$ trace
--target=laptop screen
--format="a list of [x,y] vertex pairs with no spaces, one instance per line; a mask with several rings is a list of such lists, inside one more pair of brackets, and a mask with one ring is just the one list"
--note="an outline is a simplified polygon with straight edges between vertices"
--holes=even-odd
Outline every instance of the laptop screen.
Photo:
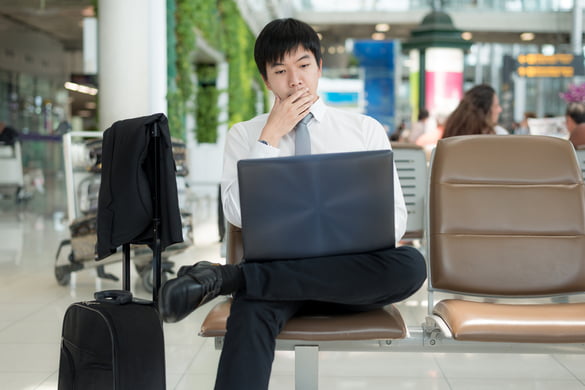
[[238,174],[242,220],[242,232],[245,261],[282,260],[366,252],[388,248],[394,246],[394,198],[393,157],[391,149],[374,151],[339,153],[242,160],[238,162]]

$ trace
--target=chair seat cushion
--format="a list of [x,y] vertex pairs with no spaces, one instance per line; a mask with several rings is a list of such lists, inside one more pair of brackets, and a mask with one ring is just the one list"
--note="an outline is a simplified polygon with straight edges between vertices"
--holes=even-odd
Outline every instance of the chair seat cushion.
[[508,304],[475,302],[456,299],[447,299],[436,304],[432,313],[439,317],[447,324],[456,340],[503,342],[554,343],[580,343],[585,342],[585,303],[518,304]]
[[[406,337],[407,331],[402,317],[397,309],[393,305],[389,305],[384,308],[365,312],[322,316],[303,316],[293,317],[286,325],[278,337],[279,339],[315,341],[364,340],[387,339],[400,339]],[[231,305],[231,299],[226,299],[212,308],[203,323],[199,335],[205,337],[216,337],[225,335],[226,329],[226,324]]]

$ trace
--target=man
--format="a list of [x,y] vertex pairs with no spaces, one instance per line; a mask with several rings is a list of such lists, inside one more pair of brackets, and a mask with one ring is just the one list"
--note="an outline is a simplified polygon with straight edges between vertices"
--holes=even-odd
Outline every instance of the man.
[[[419,289],[427,276],[423,256],[413,247],[398,247],[370,253],[259,263],[247,262],[240,265],[215,265],[205,262],[181,269],[177,278],[166,283],[161,290],[160,308],[163,319],[170,323],[182,319],[197,307],[220,294],[234,294],[215,386],[216,390],[252,389],[257,390],[267,389],[274,355],[275,340],[286,321],[301,310],[321,302],[322,307],[349,310],[370,310],[407,298]],[[295,125],[310,112],[313,116],[309,123],[311,153],[324,153],[387,149],[390,145],[383,127],[372,118],[327,107],[317,96],[317,88],[322,69],[320,41],[316,33],[309,25],[294,19],[281,19],[270,22],[258,36],[255,48],[255,61],[267,87],[274,95],[274,105],[271,112],[235,125],[229,132],[225,150],[222,194],[225,216],[232,224],[241,225],[236,163],[241,159],[295,155]],[[397,175],[395,171],[396,243],[402,237],[406,226],[406,209]]]
[[569,139],[573,144],[574,148],[585,145],[585,104],[580,102],[573,102],[568,104],[565,115],[566,121],[566,126],[569,133]]

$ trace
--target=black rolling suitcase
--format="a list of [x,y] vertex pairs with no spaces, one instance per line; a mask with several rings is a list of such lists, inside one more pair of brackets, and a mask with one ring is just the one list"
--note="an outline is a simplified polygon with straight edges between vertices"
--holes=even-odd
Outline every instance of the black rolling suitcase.
[[[137,153],[140,157],[136,167],[144,172],[147,179],[146,187],[135,190],[151,192],[152,207],[147,207],[152,213],[152,217],[146,228],[138,226],[139,236],[122,244],[123,256],[123,290],[112,290],[96,292],[94,301],[73,303],[66,311],[63,324],[59,373],[58,390],[162,390],[166,389],[164,343],[163,330],[156,303],[161,281],[161,251],[173,242],[182,241],[179,211],[176,200],[168,202],[169,193],[161,194],[160,187],[177,181],[173,170],[164,168],[165,164],[172,164],[172,153],[164,153],[165,148],[171,148],[165,115],[158,114],[152,116],[123,121],[119,134],[128,138],[132,145],[136,144],[134,130],[140,135],[144,129],[146,140],[142,146],[143,152]],[[134,298],[130,290],[130,244],[148,243],[153,251],[153,301]],[[110,247],[117,242],[108,238],[102,248],[102,258],[118,249]],[[104,170],[108,175],[102,174],[102,184],[105,177],[112,186],[106,186],[110,192],[118,191],[119,187],[113,184],[117,180],[108,177],[112,169]],[[161,234],[168,225],[162,218],[168,218],[179,225],[169,229],[171,233]],[[100,211],[98,207],[98,259],[100,259]],[[104,161],[104,169],[110,163],[115,166],[116,155]],[[123,197],[129,196],[127,187],[122,190]],[[100,208],[102,205],[102,187],[100,191]],[[127,151],[118,149],[118,153]],[[121,145],[117,138],[116,145]],[[122,208],[122,215],[127,211]]]
[[92,301],[74,303],[68,308],[64,319],[59,372],[58,390],[115,390],[145,389],[160,390],[165,389],[165,361],[163,331],[158,312],[150,301],[138,302],[129,291],[106,291],[96,294],[96,300]]

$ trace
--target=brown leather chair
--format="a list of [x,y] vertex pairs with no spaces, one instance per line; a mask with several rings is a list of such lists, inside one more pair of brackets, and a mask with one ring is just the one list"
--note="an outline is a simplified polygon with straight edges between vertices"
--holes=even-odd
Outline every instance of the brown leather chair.
[[[503,352],[519,344],[562,344],[564,351],[572,343],[585,343],[585,303],[559,303],[547,298],[534,303],[534,298],[566,296],[585,293],[585,195],[582,175],[571,143],[564,139],[542,136],[511,136],[462,136],[441,140],[435,150],[430,172],[428,244],[429,262],[429,315],[425,326],[429,339],[428,345],[440,346],[454,340],[461,344],[488,344],[507,343]],[[434,305],[433,296],[436,292],[454,293],[456,298],[442,300]],[[530,298],[532,303],[521,302],[516,298]],[[478,297],[490,297],[486,303]],[[578,346],[583,354],[583,344]]]
[[575,149],[578,161],[584,178],[585,178],[585,145],[581,145],[575,148]]
[[[392,304],[385,308],[361,313],[342,315],[310,316],[300,316],[292,318],[285,326],[277,340],[276,350],[295,350],[295,388],[299,390],[317,389],[318,377],[318,350],[344,350],[348,347],[352,350],[376,350],[387,347],[392,344],[392,340],[403,339],[407,336],[407,330],[401,314]],[[205,319],[201,327],[200,336],[216,338],[216,347],[220,349],[222,345],[222,339],[226,332],[226,321],[229,315],[231,303],[231,299],[225,298],[214,306]],[[241,261],[243,253],[241,230],[228,223],[226,261],[233,264]]]

